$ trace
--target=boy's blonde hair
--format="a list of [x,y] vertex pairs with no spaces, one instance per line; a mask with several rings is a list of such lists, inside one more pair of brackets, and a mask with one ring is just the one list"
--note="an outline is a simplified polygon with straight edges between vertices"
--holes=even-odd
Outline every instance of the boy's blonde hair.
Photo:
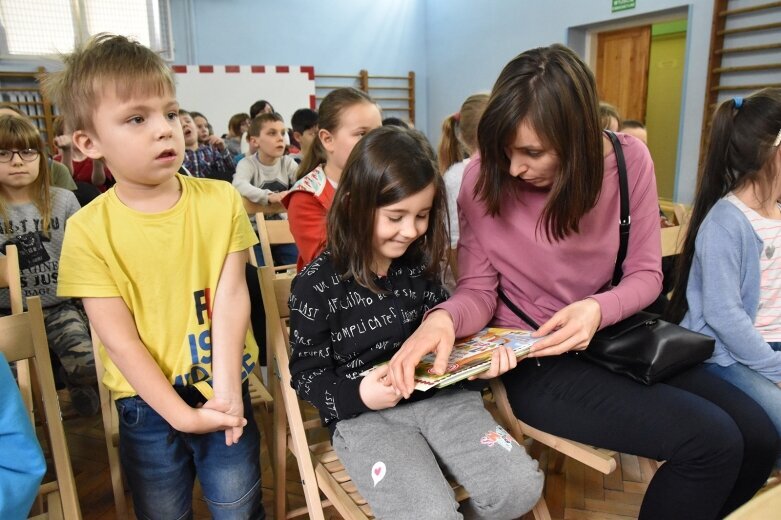
[[172,71],[156,53],[139,43],[124,36],[102,33],[93,37],[83,46],[76,49],[70,54],[63,57],[64,70],[44,74],[41,78],[42,89],[45,95],[52,100],[74,131],[79,130],[94,131],[93,117],[106,88],[113,88],[116,96],[122,100],[152,95],[176,94]]
[[[39,152],[39,166],[38,177],[29,187],[30,198],[41,216],[42,224],[42,230],[45,236],[49,236],[49,232],[52,206],[48,160],[40,134],[31,121],[25,118],[8,115],[0,116],[0,149],[9,150],[16,150],[33,149]],[[12,235],[7,209],[7,204],[4,197],[0,196],[0,214],[8,235]]]

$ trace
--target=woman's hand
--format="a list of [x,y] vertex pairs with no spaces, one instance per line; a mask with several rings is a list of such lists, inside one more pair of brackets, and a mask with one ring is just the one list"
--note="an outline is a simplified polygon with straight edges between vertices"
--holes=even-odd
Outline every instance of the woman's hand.
[[390,384],[388,377],[388,365],[382,365],[373,370],[366,375],[361,382],[359,387],[359,391],[361,399],[367,407],[373,410],[380,410],[393,407],[397,404],[401,397]]
[[454,325],[450,314],[444,310],[438,310],[429,314],[417,329],[404,343],[389,362],[389,378],[394,389],[407,399],[415,389],[414,376],[415,368],[423,356],[431,352],[436,352],[436,358],[433,369],[434,374],[443,375],[447,366],[447,362],[455,341]]
[[597,301],[589,298],[570,304],[556,313],[533,334],[534,337],[549,335],[532,346],[529,357],[539,357],[557,355],[573,350],[584,350],[597,330],[601,322],[601,307]]

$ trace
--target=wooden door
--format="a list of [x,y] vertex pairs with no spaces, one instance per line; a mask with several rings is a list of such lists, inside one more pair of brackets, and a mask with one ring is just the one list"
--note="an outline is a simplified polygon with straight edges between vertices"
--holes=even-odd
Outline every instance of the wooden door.
[[612,104],[617,108],[622,119],[634,119],[645,123],[651,32],[651,25],[600,33],[598,35],[596,73],[598,92],[601,100]]

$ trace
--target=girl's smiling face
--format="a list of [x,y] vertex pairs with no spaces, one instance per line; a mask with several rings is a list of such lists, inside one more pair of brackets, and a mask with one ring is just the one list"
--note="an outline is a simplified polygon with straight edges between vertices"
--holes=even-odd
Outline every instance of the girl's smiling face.
[[374,229],[372,241],[374,265],[377,274],[384,275],[393,259],[401,257],[413,242],[426,233],[429,222],[429,214],[433,205],[434,198],[436,191],[434,184],[429,184],[426,188],[393,204],[377,208],[374,218]]

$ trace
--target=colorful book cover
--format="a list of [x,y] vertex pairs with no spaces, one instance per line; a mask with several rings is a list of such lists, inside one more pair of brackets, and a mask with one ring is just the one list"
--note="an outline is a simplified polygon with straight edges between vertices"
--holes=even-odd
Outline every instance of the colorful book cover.
[[447,368],[444,374],[438,376],[432,372],[436,354],[432,353],[425,356],[417,366],[415,378],[417,390],[425,391],[433,387],[442,388],[485,371],[489,369],[491,357],[493,350],[499,347],[509,348],[513,349],[517,358],[525,357],[529,352],[532,345],[541,339],[531,337],[532,332],[515,329],[510,329],[489,327],[482,330],[476,334],[462,339],[457,340],[450,355]]
[[[541,339],[531,337],[532,332],[515,329],[511,329],[488,327],[471,336],[457,340],[449,357],[446,372],[440,376],[432,373],[435,357],[434,352],[424,356],[416,368],[415,378],[416,390],[425,391],[433,387],[442,388],[490,369],[491,352],[498,347],[511,348],[519,359],[526,356],[529,352],[532,345]],[[363,376],[375,368],[374,367],[362,373]]]

